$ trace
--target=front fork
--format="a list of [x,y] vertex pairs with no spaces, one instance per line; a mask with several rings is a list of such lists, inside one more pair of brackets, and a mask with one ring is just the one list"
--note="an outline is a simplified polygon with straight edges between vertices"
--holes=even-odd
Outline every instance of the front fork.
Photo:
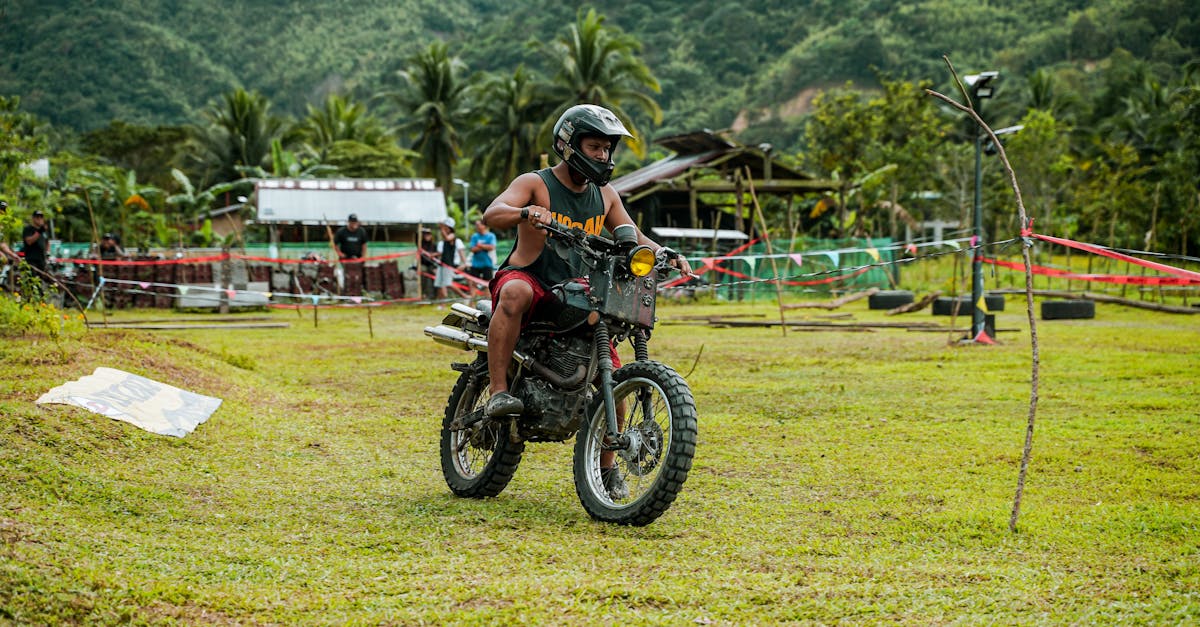
[[606,324],[601,320],[596,326],[594,335],[595,349],[599,358],[599,383],[605,414],[607,431],[604,450],[619,450],[628,446],[628,438],[620,434],[617,420],[615,399],[613,393],[613,381],[612,374],[613,370],[612,349],[610,337]]
[[[628,435],[620,433],[617,417],[616,404],[613,393],[613,381],[612,376],[613,368],[611,339],[606,324],[601,320],[596,326],[594,338],[596,351],[599,356],[599,382],[605,413],[607,434],[605,439],[604,450],[618,451],[628,449],[631,441]],[[648,361],[647,335],[643,332],[639,332],[634,335],[635,360],[640,361]],[[651,416],[650,399],[649,394],[639,393],[639,401],[643,406],[643,416]]]

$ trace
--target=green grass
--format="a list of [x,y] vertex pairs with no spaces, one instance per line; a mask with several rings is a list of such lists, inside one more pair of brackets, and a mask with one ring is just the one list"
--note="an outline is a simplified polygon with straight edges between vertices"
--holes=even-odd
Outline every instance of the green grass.
[[[428,306],[374,311],[372,339],[363,310],[323,311],[316,329],[310,313],[273,312],[289,329],[150,332],[94,329],[63,348],[41,338],[5,339],[0,353],[0,622],[291,624],[544,623],[729,624],[808,622],[1178,624],[1200,621],[1200,319],[1098,305],[1096,320],[1040,322],[1043,363],[1035,442],[1018,534],[1007,529],[1026,423],[1030,372],[1029,334],[1021,299],[1011,298],[999,319],[1000,346],[948,346],[949,334],[888,330],[869,333],[715,329],[678,320],[693,314],[757,314],[775,321],[773,304],[663,305],[651,355],[687,373],[700,411],[700,440],[692,474],[673,508],[646,529],[592,523],[573,494],[569,445],[531,445],[511,486],[497,499],[455,499],[442,482],[436,448],[441,414],[455,375],[447,366],[466,354],[430,342],[420,330],[445,314]],[[117,367],[225,401],[210,421],[184,439],[157,436],[76,408],[32,404],[40,393],[101,366]],[[842,308],[860,321],[886,318],[861,301]],[[939,322],[926,311],[899,319]],[[147,316],[123,311],[116,320]]]

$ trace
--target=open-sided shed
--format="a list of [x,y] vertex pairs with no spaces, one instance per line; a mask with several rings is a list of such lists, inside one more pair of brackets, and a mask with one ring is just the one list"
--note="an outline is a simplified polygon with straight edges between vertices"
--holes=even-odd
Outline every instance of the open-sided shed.
[[[752,218],[752,205],[748,196],[751,186],[759,197],[776,195],[785,199],[790,211],[796,197],[811,194],[824,194],[844,191],[843,182],[817,179],[779,161],[772,153],[769,145],[747,146],[713,131],[704,130],[660,139],[656,143],[676,153],[616,179],[612,182],[636,222],[658,226],[718,229],[730,229],[753,233],[756,227]],[[731,213],[723,210],[730,207],[735,210]]]

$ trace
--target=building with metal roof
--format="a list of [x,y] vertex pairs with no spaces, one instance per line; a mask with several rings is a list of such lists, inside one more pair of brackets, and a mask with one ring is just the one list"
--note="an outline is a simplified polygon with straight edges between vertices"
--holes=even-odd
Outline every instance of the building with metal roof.
[[777,196],[785,199],[790,208],[797,197],[813,194],[843,193],[846,187],[839,181],[817,179],[781,162],[772,152],[770,145],[749,146],[741,144],[720,133],[705,130],[664,138],[654,142],[676,153],[611,181],[637,223],[665,227],[728,229],[753,232],[752,205],[748,195],[751,190],[758,196]]

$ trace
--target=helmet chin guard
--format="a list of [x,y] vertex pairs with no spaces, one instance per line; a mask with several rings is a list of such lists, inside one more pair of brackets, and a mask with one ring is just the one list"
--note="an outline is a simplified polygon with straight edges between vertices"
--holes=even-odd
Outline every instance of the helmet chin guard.
[[[621,121],[608,109],[595,105],[585,104],[571,107],[565,111],[554,126],[552,143],[554,151],[570,168],[598,186],[606,185],[610,181],[614,168],[613,156],[621,137],[632,137]],[[585,156],[580,149],[582,139],[588,136],[607,137],[611,143],[607,161],[598,161]]]

